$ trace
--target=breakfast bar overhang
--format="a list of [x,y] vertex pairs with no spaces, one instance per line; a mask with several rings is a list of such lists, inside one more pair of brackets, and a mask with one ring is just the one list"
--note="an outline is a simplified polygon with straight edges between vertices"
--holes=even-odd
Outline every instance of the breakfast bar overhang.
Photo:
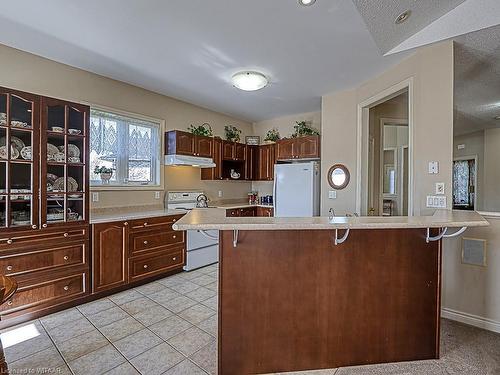
[[440,299],[441,279],[441,243],[444,238],[454,236],[473,226],[485,226],[489,223],[477,213],[442,210],[431,216],[410,217],[270,218],[227,218],[217,209],[192,210],[173,227],[178,230],[220,230],[219,319],[219,374],[254,374],[332,368],[344,366],[439,358]]

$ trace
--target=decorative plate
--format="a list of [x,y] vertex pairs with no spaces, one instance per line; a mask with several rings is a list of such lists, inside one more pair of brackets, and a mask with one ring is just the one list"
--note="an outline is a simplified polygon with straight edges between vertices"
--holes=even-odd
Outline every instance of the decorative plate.
[[31,127],[27,122],[17,121],[11,121],[11,126],[23,128],[31,128]]
[[77,181],[73,178],[72,177],[68,177],[67,185],[67,191],[70,192],[78,191],[78,185]]
[[48,143],[47,146],[47,157],[49,160],[53,160],[56,154],[60,152],[59,151],[57,147],[55,145]]
[[68,133],[71,135],[79,135],[81,132],[81,130],[77,129],[70,129],[72,128],[68,129]]
[[80,157],[80,150],[76,145],[72,144],[68,144],[68,156],[71,157]]
[[64,191],[64,177],[60,177],[56,179],[53,184],[53,190],[56,191]]
[[31,146],[27,146],[23,148],[20,153],[22,158],[26,160],[31,160],[32,158],[32,148]]
[[[11,146],[15,148],[20,152],[26,145],[25,144],[22,140],[17,137],[13,136],[11,136]],[[0,140],[0,146],[5,146],[6,144],[6,137],[1,137]]]
[[58,179],[58,176],[55,175],[50,173],[47,173],[47,182],[52,184],[53,186],[54,182]]
[[[5,146],[0,146],[0,158],[5,159],[7,159],[8,155],[7,154],[7,146],[3,145]],[[15,159],[19,158],[19,151],[13,146],[15,145],[11,145],[11,159]]]

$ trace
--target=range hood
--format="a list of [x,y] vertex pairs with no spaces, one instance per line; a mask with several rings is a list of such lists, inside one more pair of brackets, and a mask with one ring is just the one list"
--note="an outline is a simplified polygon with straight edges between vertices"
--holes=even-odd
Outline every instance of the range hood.
[[181,155],[176,154],[172,155],[165,155],[165,165],[170,166],[189,166],[203,168],[212,168],[216,166],[216,165],[211,158],[200,157]]

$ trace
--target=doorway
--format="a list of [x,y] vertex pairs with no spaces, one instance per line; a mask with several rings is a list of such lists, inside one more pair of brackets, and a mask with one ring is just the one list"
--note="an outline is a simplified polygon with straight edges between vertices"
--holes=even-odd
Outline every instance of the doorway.
[[475,210],[477,197],[476,195],[477,187],[477,157],[467,157],[455,158],[453,162],[453,209],[466,210]]
[[357,212],[364,216],[407,216],[413,214],[412,203],[412,109],[411,103],[412,91],[412,79],[397,85],[362,103],[358,107],[358,179]]

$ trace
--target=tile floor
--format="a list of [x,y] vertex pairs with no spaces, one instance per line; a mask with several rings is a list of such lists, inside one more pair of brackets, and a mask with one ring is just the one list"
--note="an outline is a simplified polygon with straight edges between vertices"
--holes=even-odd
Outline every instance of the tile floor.
[[[169,277],[83,305],[5,330],[2,334],[6,358],[12,374],[115,374],[123,375],[134,374],[197,375],[216,374],[217,298],[217,264],[202,269]],[[500,335],[449,321],[443,319],[442,330],[442,358],[437,360],[400,363],[304,372],[300,374],[331,375],[385,374],[500,374]],[[13,345],[12,338],[24,341]]]

